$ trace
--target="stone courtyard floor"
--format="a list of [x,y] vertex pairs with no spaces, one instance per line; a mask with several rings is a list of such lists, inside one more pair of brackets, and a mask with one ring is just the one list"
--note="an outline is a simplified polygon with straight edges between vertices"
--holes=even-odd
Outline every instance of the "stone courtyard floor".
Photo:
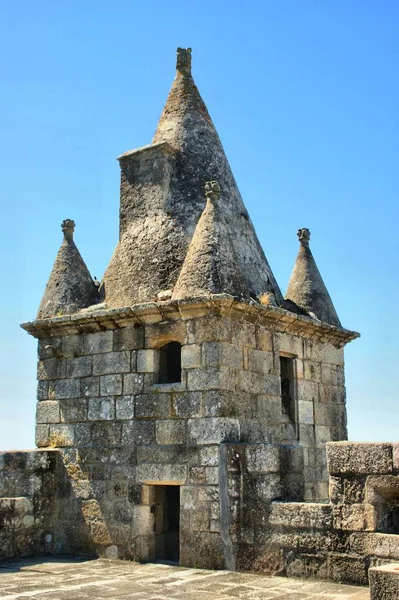
[[233,572],[192,569],[155,564],[141,564],[119,561],[98,560],[84,561],[64,559],[26,559],[14,562],[0,563],[0,600],[16,600],[28,598],[35,600],[88,600],[92,599],[127,600],[131,599],[146,600],[225,600],[233,599],[260,600],[369,600],[369,589],[317,581],[303,580]]

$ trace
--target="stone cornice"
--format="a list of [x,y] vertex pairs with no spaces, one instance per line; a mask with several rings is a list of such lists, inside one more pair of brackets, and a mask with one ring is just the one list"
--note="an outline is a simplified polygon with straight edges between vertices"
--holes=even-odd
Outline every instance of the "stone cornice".
[[273,306],[266,306],[253,302],[240,301],[233,297],[225,294],[206,297],[171,301],[146,303],[130,307],[114,308],[94,308],[90,307],[75,314],[34,321],[22,324],[21,327],[36,338],[54,337],[80,333],[101,331],[109,329],[116,329],[127,326],[137,326],[181,319],[185,320],[203,317],[208,314],[220,314],[237,321],[263,325],[276,332],[284,332],[321,342],[329,342],[338,347],[342,347],[352,340],[361,337],[359,333],[341,328],[335,327],[307,316],[298,315],[284,309]]

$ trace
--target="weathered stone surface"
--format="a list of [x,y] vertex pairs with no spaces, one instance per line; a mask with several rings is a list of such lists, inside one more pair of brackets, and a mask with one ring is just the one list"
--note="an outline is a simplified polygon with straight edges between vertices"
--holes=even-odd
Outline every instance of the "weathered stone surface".
[[65,380],[53,381],[49,383],[49,398],[53,399],[76,398],[80,396],[80,383],[79,379],[73,379],[69,380]]
[[148,349],[146,350],[139,350],[137,353],[137,371],[140,373],[157,373],[159,368],[159,351],[152,349]]
[[181,363],[182,369],[186,369],[197,368],[201,367],[202,363],[201,345],[195,344],[188,345],[182,346],[181,353]]
[[186,440],[186,427],[184,421],[176,420],[169,420],[156,421],[156,439],[157,443],[162,445],[175,444],[184,444]]
[[335,581],[340,582],[351,583],[355,585],[367,585],[368,581],[367,574],[367,561],[365,557],[357,557],[345,554],[330,554],[328,560],[329,578]]
[[88,401],[88,418],[90,421],[105,420],[113,420],[115,417],[115,401],[113,397],[105,398],[90,398]]
[[376,527],[376,514],[375,509],[373,506],[366,504],[346,504],[339,507],[334,508],[334,528],[339,529],[353,531],[375,531]]
[[204,354],[204,361],[207,366],[214,367],[226,366],[229,367],[242,368],[243,364],[243,355],[242,348],[225,342],[207,342],[202,345]]
[[270,473],[279,473],[281,469],[281,451],[279,446],[267,444],[262,445],[258,444],[246,445],[245,449],[246,467],[249,472]]
[[134,397],[130,396],[123,396],[116,399],[116,419],[121,420],[132,419],[134,416],[134,406],[135,404]]
[[281,527],[306,528],[311,530],[316,529],[329,530],[332,526],[332,517],[331,508],[328,504],[300,503],[272,503],[269,519],[269,524]]
[[70,447],[74,445],[74,428],[72,425],[60,424],[50,425],[49,438],[49,445],[53,447]]
[[123,376],[123,393],[126,395],[134,395],[143,393],[144,383],[144,375],[137,373],[130,373]]
[[133,421],[131,422],[123,423],[122,434],[122,444],[126,445],[139,444],[151,444],[155,442],[155,421]]
[[207,367],[209,368],[195,369],[188,370],[187,386],[189,391],[220,389],[234,390],[235,383],[234,380],[234,375],[228,367],[215,368]]
[[39,361],[38,366],[38,380],[43,380],[62,379],[66,377],[66,363],[65,359],[55,358]]
[[171,416],[171,394],[155,394],[157,395],[148,394],[138,395],[136,398],[136,418],[165,418]]
[[173,416],[181,418],[192,418],[201,416],[201,408],[202,392],[186,392],[184,393],[177,393],[173,394],[172,400],[173,408]]
[[339,442],[327,444],[327,453],[328,469],[331,474],[355,473],[360,474],[388,473],[392,472],[392,445],[385,443],[368,443]]
[[87,400],[84,398],[79,398],[75,399],[64,399],[59,401],[60,407],[61,422],[71,423],[85,421],[87,418]]
[[140,326],[137,327],[133,326],[128,327],[124,327],[113,332],[113,351],[116,352],[127,350],[133,350],[138,349],[143,347],[144,343],[144,328]]
[[122,395],[122,387],[123,379],[121,374],[117,374],[113,375],[106,375],[100,377],[100,396]]
[[399,564],[390,564],[374,568],[369,569],[370,596],[370,600],[397,600],[399,597]]
[[112,352],[113,348],[113,331],[109,330],[110,331],[105,331],[93,333],[89,333],[82,336],[83,346],[81,353],[88,355],[99,354]]
[[66,378],[85,377],[92,375],[92,356],[81,356],[83,357],[72,358],[66,359]]
[[220,418],[204,418],[200,419],[188,419],[188,439],[190,444],[210,444],[239,441],[240,435],[240,428],[238,419]]
[[99,395],[99,391],[100,379],[99,377],[88,377],[81,379],[80,385],[81,395],[85,397],[94,397]]
[[100,354],[93,356],[93,375],[101,375],[115,373],[128,373],[130,370],[130,353],[126,350],[121,352],[112,352],[105,354]]
[[59,402],[55,401],[42,401],[37,404],[36,417],[36,421],[38,424],[43,423],[60,423],[60,411]]

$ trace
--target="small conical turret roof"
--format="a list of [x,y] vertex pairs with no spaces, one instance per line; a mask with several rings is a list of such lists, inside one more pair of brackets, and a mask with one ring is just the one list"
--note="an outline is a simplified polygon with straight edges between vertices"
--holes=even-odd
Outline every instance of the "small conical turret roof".
[[331,299],[309,247],[310,233],[309,229],[303,228],[298,230],[297,234],[300,242],[300,249],[290,279],[286,295],[286,299],[294,302],[307,312],[315,316],[319,320],[341,328],[341,324]]
[[67,219],[62,222],[63,240],[55,260],[37,315],[37,319],[42,319],[74,313],[95,303],[97,294],[97,288],[87,268],[73,239],[75,224],[73,220]]
[[242,199],[217,132],[191,75],[191,49],[177,49],[176,74],[151,145],[119,156],[121,175],[120,239],[104,277],[105,301],[109,307],[132,305],[156,298],[160,291],[170,290],[175,287],[195,229],[204,208],[204,182],[216,180],[223,192],[223,214],[225,230],[235,242],[236,260],[250,295],[255,298],[265,293],[271,294],[276,304],[283,305],[283,298],[260,244]]
[[197,225],[177,282],[173,292],[172,299],[178,299],[215,294],[227,293],[242,298],[249,298],[249,292],[241,272],[230,233],[224,221],[222,209],[223,201],[220,197],[220,188],[217,182],[213,181],[205,183],[206,205]]

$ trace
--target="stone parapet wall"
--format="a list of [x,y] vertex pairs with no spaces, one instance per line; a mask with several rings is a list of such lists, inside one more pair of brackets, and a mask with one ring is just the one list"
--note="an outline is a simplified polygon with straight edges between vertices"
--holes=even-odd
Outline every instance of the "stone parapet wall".
[[44,552],[46,548],[45,535],[53,532],[56,513],[55,499],[57,492],[58,479],[57,464],[57,451],[47,450],[43,451],[15,452],[0,452],[0,559],[31,555]]
[[[399,560],[399,481],[398,444],[381,443],[377,444],[339,442],[327,444],[327,461],[330,477],[330,498],[328,503],[272,502],[258,514],[255,510],[260,497],[249,498],[243,512],[254,515],[253,535],[236,546],[237,557],[251,557],[250,564],[244,563],[243,568],[283,574],[288,576],[313,577],[362,585],[368,585],[368,568]],[[242,479],[246,481],[250,474],[248,468]]]

